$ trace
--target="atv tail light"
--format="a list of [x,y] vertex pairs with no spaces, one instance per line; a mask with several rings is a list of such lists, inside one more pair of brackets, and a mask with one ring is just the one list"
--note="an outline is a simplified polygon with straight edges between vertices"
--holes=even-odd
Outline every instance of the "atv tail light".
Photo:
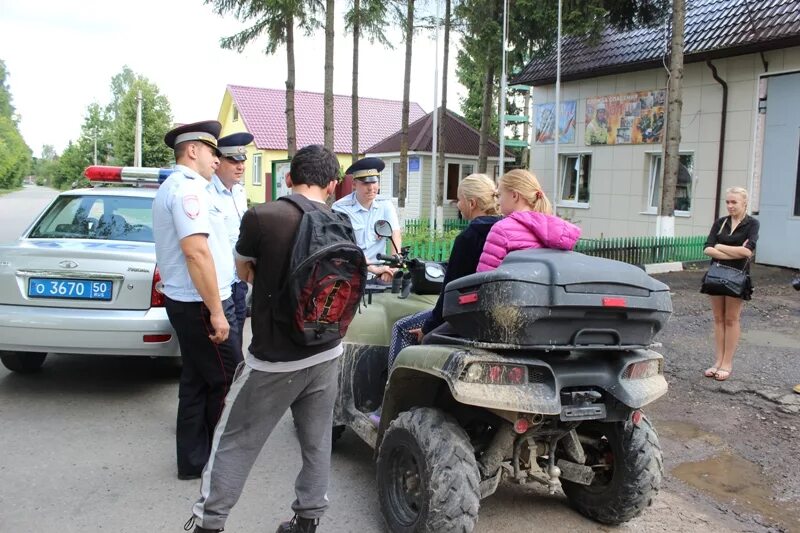
[[511,385],[521,385],[528,382],[528,378],[527,367],[520,365],[507,365],[484,363],[472,363],[467,368],[463,376],[463,381],[471,383]]
[[632,423],[636,426],[638,427],[640,424],[643,415],[642,411],[638,410],[635,410],[632,414],[631,419]]
[[520,418],[516,420],[513,426],[513,430],[518,434],[524,434],[528,430],[530,426],[529,421],[525,418]]
[[458,304],[461,305],[469,304],[473,303],[477,303],[479,299],[477,291],[476,292],[468,293],[458,296]]
[[143,335],[143,342],[148,343],[159,343],[166,342],[170,340],[172,336],[169,334],[149,334],[147,335]]
[[163,284],[158,267],[156,266],[154,270],[151,292],[151,296],[150,307],[164,307],[165,303],[165,296],[163,292]]
[[617,297],[606,297],[602,299],[602,307],[626,307],[627,303],[625,298]]
[[642,361],[630,364],[625,369],[622,376],[623,379],[628,379],[632,380],[637,379],[646,379],[658,375],[662,373],[662,360],[656,359],[649,359],[651,360]]

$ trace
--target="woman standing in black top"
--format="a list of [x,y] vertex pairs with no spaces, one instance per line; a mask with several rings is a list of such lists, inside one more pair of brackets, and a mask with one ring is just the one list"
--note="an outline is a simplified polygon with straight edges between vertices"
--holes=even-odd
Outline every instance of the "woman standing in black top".
[[739,269],[745,269],[748,274],[748,285],[740,297],[710,295],[714,319],[714,332],[716,353],[715,364],[706,370],[704,375],[720,381],[727,380],[732,372],[732,362],[740,335],[740,316],[744,300],[750,300],[752,292],[752,284],[749,277],[750,261],[756,248],[760,222],[747,214],[748,191],[738,186],[726,190],[726,204],[728,215],[717,220],[712,227],[704,247],[704,253],[721,264]]

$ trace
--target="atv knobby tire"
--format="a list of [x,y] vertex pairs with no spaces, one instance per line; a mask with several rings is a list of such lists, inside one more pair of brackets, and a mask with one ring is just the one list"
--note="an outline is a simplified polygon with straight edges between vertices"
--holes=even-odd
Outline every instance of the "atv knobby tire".
[[656,432],[646,417],[642,417],[638,427],[629,421],[613,423],[584,423],[577,429],[578,433],[601,441],[599,447],[584,444],[587,465],[594,465],[603,460],[612,464],[610,470],[595,470],[595,480],[588,486],[562,480],[563,489],[571,505],[582,514],[603,524],[616,525],[623,523],[641,514],[644,509],[651,504],[660,487],[663,471],[661,450]]
[[402,413],[390,424],[382,440],[377,461],[377,478],[381,510],[391,533],[444,533],[449,532],[468,533],[472,531],[477,520],[480,502],[479,473],[472,446],[466,433],[454,419],[434,408],[418,408]]

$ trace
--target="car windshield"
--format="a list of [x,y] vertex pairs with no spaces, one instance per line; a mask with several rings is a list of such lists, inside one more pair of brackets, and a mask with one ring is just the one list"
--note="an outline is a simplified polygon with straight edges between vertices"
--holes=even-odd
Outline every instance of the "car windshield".
[[153,242],[152,219],[152,197],[88,195],[83,196],[65,195],[57,199],[33,228],[28,237],[33,238],[92,239]]

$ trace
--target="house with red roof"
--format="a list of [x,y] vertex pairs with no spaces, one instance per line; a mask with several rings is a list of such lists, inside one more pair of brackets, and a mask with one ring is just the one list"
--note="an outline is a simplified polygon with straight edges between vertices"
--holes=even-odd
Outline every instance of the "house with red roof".
[[[434,173],[432,152],[433,116],[433,111],[409,124],[409,139],[406,202],[401,214],[404,220],[430,217],[432,192],[431,185]],[[454,112],[447,109],[443,120],[445,157],[444,218],[454,218],[459,215],[456,207],[458,183],[465,177],[477,171],[480,133]],[[381,196],[397,198],[400,167],[400,131],[396,132],[366,149],[366,155],[382,158],[387,165],[381,175]],[[499,144],[489,139],[487,174],[496,179],[499,166]]]
[[[261,202],[270,200],[288,193],[283,178],[288,170],[288,164],[286,140],[285,90],[229,85],[224,94],[218,117],[223,126],[221,136],[247,131],[254,136],[254,141],[248,148],[248,160],[243,181],[250,201]],[[359,151],[363,154],[366,150],[399,130],[401,126],[402,101],[359,97]],[[296,138],[298,148],[311,144],[323,144],[323,93],[303,91],[295,91]],[[347,168],[351,163],[352,126],[351,97],[346,95],[334,95],[334,149],[343,168]],[[414,123],[426,114],[417,103],[410,103],[409,122]]]

